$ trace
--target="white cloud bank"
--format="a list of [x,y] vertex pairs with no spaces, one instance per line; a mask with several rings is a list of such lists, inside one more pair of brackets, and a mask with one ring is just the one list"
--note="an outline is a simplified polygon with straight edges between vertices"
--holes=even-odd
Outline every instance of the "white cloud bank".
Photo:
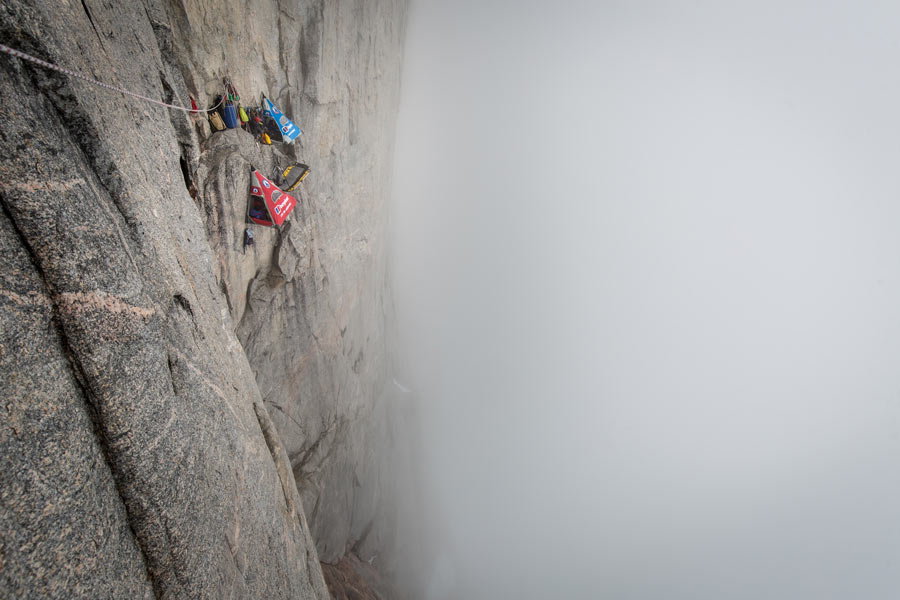
[[893,3],[749,2],[445,2],[418,0],[411,9],[397,149],[393,222],[394,283],[410,382],[422,407],[427,512],[438,547],[432,598],[785,599],[894,599],[900,591],[900,38],[900,13]]

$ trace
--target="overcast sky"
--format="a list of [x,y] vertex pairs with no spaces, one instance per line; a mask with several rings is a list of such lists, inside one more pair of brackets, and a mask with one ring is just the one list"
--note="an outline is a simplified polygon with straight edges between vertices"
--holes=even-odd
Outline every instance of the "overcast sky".
[[900,35],[900,10],[895,2],[637,1],[413,0],[407,35],[392,214],[394,283],[408,382],[421,406],[425,494],[434,550],[430,598],[670,600],[797,599],[894,600],[900,596]]

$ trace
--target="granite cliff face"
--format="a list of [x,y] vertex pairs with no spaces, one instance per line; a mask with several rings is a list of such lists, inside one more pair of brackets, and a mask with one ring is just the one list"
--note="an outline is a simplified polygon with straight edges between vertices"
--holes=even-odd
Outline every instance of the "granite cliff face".
[[[306,132],[295,146],[260,146],[241,129],[214,133],[186,113],[165,110],[2,55],[0,59],[0,151],[0,244],[4,258],[0,278],[0,557],[0,595],[14,597],[328,598],[319,560],[333,563],[346,556],[390,574],[395,525],[390,455],[400,452],[391,421],[390,301],[385,246],[392,149],[406,3],[402,0],[336,2],[271,0],[230,2],[159,0],[119,3],[90,0],[38,3],[9,0],[0,7],[0,38],[4,43],[79,72],[151,97],[186,104],[189,93],[206,103],[219,89],[222,75],[230,75],[245,101],[266,92]],[[268,174],[293,161],[307,162],[314,170],[300,190],[300,204],[283,230],[254,227],[257,245],[241,253],[250,164]]]

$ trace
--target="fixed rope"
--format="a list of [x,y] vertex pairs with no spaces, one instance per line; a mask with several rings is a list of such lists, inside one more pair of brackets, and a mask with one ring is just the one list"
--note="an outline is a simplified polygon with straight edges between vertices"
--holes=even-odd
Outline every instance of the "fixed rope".
[[31,62],[45,68],[71,76],[92,84],[167,108],[195,113],[200,112],[210,112],[214,111],[225,102],[226,94],[223,94],[219,103],[214,107],[207,109],[195,109],[178,105],[163,102],[100,81],[71,70],[40,59],[29,54],[0,43],[0,51],[20,59]]

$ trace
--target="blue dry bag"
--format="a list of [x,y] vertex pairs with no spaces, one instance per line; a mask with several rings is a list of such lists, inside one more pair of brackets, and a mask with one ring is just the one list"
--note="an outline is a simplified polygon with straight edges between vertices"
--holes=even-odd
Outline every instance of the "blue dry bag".
[[238,127],[238,120],[237,111],[234,103],[230,102],[226,102],[224,106],[223,116],[226,126],[233,129]]

